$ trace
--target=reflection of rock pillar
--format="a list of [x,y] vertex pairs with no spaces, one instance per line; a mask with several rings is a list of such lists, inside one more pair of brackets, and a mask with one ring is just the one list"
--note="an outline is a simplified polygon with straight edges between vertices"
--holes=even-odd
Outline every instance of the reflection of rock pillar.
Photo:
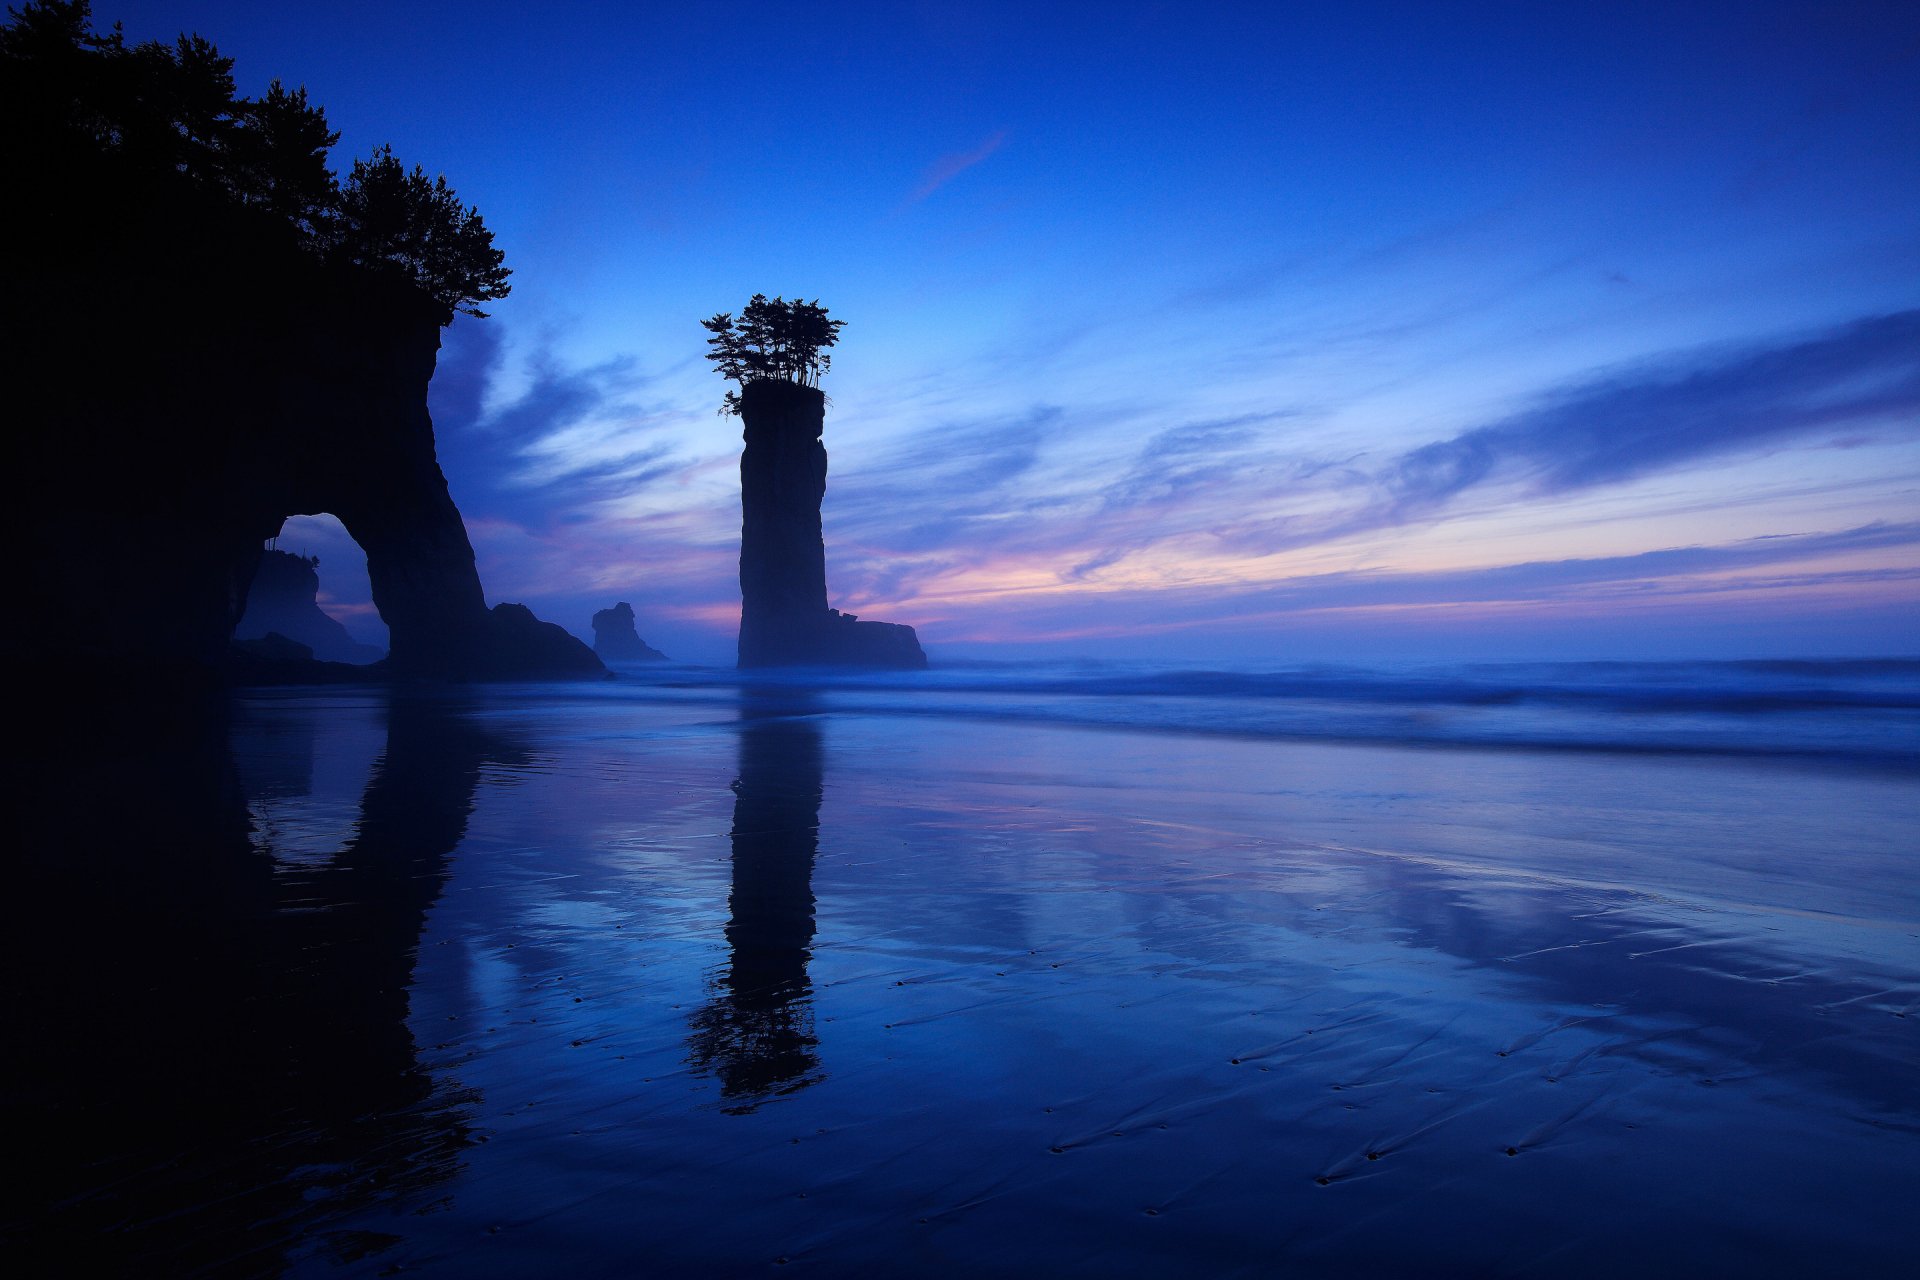
[[827,456],[822,441],[825,395],[818,389],[781,381],[758,381],[747,383],[740,398],[745,443],[741,463],[743,525],[740,570],[742,611],[738,664],[744,668],[817,661],[813,641],[828,611],[821,513],[826,484]]
[[823,781],[822,746],[818,728],[806,719],[770,719],[742,726],[733,824],[728,966],[719,979],[717,998],[694,1016],[693,1064],[719,1076],[724,1096],[748,1098],[805,1087],[818,1065],[811,1020],[808,966],[816,925],[811,877],[818,846],[818,823]]
[[748,727],[742,735],[732,837],[731,919],[726,934],[734,955],[727,985],[737,1005],[771,1008],[807,993],[806,965],[815,931],[815,899],[810,883],[818,844],[818,818],[822,795],[821,743],[818,729],[807,720],[774,722]]

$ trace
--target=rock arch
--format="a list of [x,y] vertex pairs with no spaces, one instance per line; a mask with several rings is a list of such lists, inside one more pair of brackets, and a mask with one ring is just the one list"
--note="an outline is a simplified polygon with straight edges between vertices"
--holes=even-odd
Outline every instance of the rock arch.
[[470,679],[605,675],[605,668],[584,644],[516,604],[487,609],[470,542],[437,460],[427,394],[439,351],[440,322],[429,301],[412,290],[307,273],[304,290],[166,272],[151,286],[173,304],[164,328],[75,296],[56,282],[9,311],[4,356],[30,426],[19,460],[28,491],[5,512],[5,534],[27,563],[19,611],[34,624],[4,637],[9,658],[177,673],[220,669],[266,540],[291,516],[332,512],[366,553],[374,600],[392,636],[388,672],[403,677]]

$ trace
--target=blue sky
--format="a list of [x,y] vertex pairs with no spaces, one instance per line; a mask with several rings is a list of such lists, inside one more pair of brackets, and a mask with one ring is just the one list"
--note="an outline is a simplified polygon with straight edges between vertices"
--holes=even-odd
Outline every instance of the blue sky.
[[[517,274],[493,318],[449,330],[433,401],[442,457],[493,600],[520,600],[578,632],[596,607],[631,600],[645,638],[680,658],[727,661],[737,612],[737,423],[714,414],[724,385],[705,368],[699,319],[761,292],[817,297],[848,322],[829,379],[828,584],[841,608],[917,626],[932,655],[1094,654],[1242,660],[1887,654],[1920,651],[1920,9],[1911,4],[1182,5],[102,4],[136,39],[197,29],[235,57],[242,89],[304,82],[343,133],[337,165],[386,141],[479,205]],[[287,536],[323,552],[323,579],[348,623],[366,629],[365,587],[337,530],[302,521]]]

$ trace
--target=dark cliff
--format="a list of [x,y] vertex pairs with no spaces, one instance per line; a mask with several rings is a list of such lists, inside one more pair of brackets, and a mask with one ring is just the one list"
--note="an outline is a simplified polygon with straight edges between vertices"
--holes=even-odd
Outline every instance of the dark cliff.
[[[228,207],[184,196],[128,222],[103,192],[56,219],[43,208],[14,206],[0,221],[0,254],[10,286],[0,308],[0,364],[17,433],[16,498],[4,511],[4,535],[24,571],[15,609],[31,625],[10,629],[3,642],[9,659],[188,675],[217,669],[243,611],[263,545],[292,514],[333,512],[366,552],[374,600],[390,630],[392,674],[461,679],[523,676],[525,646],[498,646],[465,530],[438,464],[426,393],[438,355],[441,315],[431,300],[395,281],[360,279],[309,260]],[[598,674],[604,670],[580,641],[548,637],[560,650],[535,665]],[[123,624],[129,616],[144,620],[136,635]]]
[[[524,675],[528,636],[488,614],[466,532],[438,464],[426,393],[453,303],[373,248],[317,252],[310,223],[347,224],[348,203],[320,201],[294,216],[276,208],[280,180],[243,181],[249,134],[232,123],[194,130],[147,101],[139,68],[175,68],[163,49],[110,52],[111,41],[55,31],[47,13],[21,11],[0,42],[0,92],[13,182],[0,214],[0,373],[13,445],[10,501],[0,506],[0,535],[19,570],[0,654],[11,662],[196,684],[217,678],[265,543],[291,514],[333,512],[366,552],[374,599],[391,633],[391,675],[467,679]],[[604,671],[584,644],[543,634],[539,666]],[[215,74],[198,89],[231,94]]]
[[911,626],[857,620],[828,607],[821,511],[826,487],[827,455],[823,444],[824,396],[820,389],[774,379],[749,382],[739,398],[745,444],[741,462],[743,527],[740,572],[742,595],[739,666],[745,668],[799,665],[833,665],[919,669],[928,665]]
[[598,611],[592,616],[592,627],[595,635],[594,652],[605,661],[665,661],[668,655],[647,645],[637,633],[634,613],[630,604],[623,601],[611,608]]

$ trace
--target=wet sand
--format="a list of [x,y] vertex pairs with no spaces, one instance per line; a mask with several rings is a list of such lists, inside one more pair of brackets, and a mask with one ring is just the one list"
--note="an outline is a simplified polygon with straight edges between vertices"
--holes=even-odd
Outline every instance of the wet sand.
[[[41,908],[15,907],[12,969],[27,1049],[9,1068],[9,1106],[24,1107],[39,1189],[7,1216],[16,1247],[140,1258],[148,1273],[714,1274],[1513,1275],[1796,1275],[1897,1267],[1920,1192],[1920,879],[1913,860],[1920,794],[1913,772],[1797,760],[1307,742],[850,711],[792,689],[675,701],[512,688],[396,705],[371,692],[264,693],[245,699],[223,748],[46,825],[96,865],[40,866]],[[191,854],[181,874],[141,876],[153,853]]]

